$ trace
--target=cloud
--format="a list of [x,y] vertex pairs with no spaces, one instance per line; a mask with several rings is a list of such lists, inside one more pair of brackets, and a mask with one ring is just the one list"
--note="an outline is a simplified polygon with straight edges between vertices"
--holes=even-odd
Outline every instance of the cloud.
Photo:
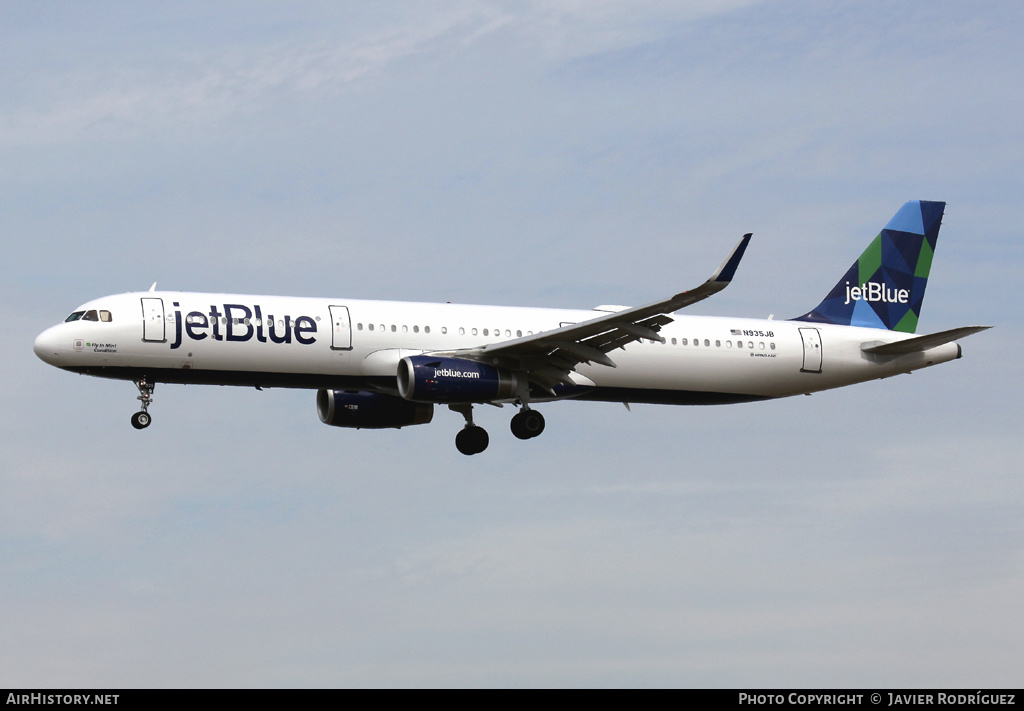
[[109,60],[100,70],[89,64],[40,78],[42,84],[29,94],[37,100],[7,108],[0,120],[0,138],[5,146],[58,144],[85,138],[97,139],[180,130],[184,127],[205,126],[263,108],[270,101],[279,101],[288,96],[331,93],[371,79],[396,63],[425,52],[443,36],[456,31],[477,40],[500,25],[500,18],[474,18],[472,12],[427,12],[401,24],[364,33],[318,32],[302,41],[276,39],[266,43],[245,42],[168,56],[156,56],[140,66],[129,66]]

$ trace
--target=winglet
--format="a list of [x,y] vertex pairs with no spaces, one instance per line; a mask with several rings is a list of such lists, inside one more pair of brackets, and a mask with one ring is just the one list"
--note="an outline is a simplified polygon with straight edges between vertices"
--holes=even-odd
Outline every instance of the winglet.
[[653,306],[659,306],[663,308],[662,313],[670,313],[702,300],[726,288],[730,283],[752,237],[752,233],[746,233],[720,267],[705,282],[695,289],[677,294],[667,301]]
[[750,241],[753,233],[746,233],[730,255],[709,280],[713,282],[722,282],[727,283],[731,281]]

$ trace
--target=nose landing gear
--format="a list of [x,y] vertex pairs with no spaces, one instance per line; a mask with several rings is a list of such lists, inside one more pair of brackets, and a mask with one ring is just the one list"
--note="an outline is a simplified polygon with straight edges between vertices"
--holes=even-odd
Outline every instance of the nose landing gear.
[[154,384],[149,383],[147,379],[144,377],[134,382],[141,395],[137,398],[141,403],[141,410],[132,415],[131,422],[132,426],[136,429],[143,429],[149,426],[151,422],[151,417],[148,412],[149,405],[152,404],[152,395],[155,388]]

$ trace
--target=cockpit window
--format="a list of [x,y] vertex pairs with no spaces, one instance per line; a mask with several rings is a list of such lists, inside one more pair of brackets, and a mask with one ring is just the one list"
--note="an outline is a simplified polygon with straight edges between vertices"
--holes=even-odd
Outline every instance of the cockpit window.
[[69,315],[64,322],[71,322],[80,320],[89,321],[112,322],[112,315],[110,311],[106,310],[90,310],[86,311],[76,311]]

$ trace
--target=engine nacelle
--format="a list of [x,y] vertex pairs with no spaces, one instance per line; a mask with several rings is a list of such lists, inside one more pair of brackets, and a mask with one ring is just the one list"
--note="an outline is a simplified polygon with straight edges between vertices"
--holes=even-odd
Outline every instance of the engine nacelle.
[[324,423],[332,426],[369,429],[398,428],[405,426],[430,423],[433,413],[433,405],[410,402],[390,395],[358,391],[341,391],[320,389],[317,394],[317,410],[320,420]]
[[422,355],[404,357],[399,363],[397,376],[399,392],[406,400],[435,403],[476,403],[515,398],[517,392],[517,376],[510,371],[499,369],[487,364],[470,360]]

